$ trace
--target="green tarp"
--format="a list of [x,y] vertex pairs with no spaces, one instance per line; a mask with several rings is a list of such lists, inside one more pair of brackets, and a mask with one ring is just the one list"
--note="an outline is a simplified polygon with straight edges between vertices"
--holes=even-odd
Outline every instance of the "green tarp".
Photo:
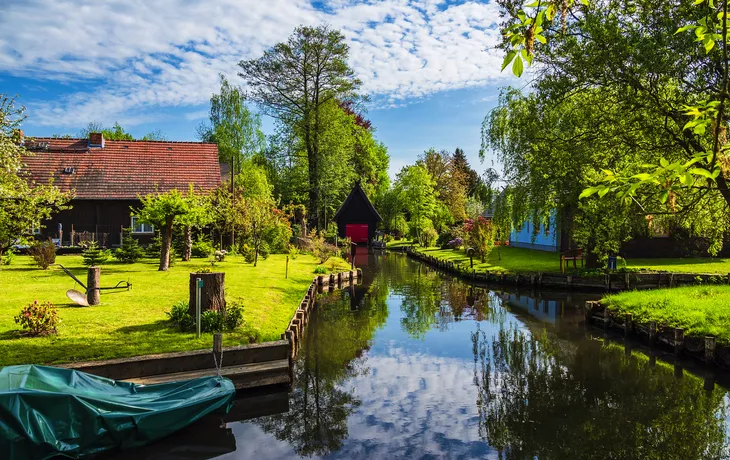
[[138,447],[168,435],[213,412],[226,413],[231,409],[236,390],[229,379],[210,377],[164,384],[142,385],[108,379],[69,369],[29,365],[3,367],[0,371],[0,457],[4,459],[43,459],[58,455],[76,458],[112,449]]

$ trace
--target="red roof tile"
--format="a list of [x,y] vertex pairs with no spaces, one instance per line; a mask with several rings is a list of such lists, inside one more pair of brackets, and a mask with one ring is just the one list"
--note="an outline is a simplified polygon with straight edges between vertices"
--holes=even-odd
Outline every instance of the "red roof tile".
[[105,140],[104,148],[89,148],[87,139],[66,139],[36,138],[27,145],[32,154],[23,158],[32,180],[38,183],[47,183],[50,178],[54,178],[54,184],[64,191],[74,190],[76,199],[134,199],[151,193],[168,191],[173,189],[187,190],[190,184],[203,191],[212,190],[220,184],[221,178],[217,145],[208,143],[153,141],[119,141]]

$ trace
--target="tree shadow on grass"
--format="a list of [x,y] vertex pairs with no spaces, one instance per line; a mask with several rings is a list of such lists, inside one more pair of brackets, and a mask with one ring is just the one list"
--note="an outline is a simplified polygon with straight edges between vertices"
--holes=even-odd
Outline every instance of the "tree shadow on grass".
[[10,330],[6,331],[0,332],[0,341],[4,340],[8,340],[17,339],[22,337],[21,331],[19,330]]
[[124,334],[143,333],[154,333],[159,332],[164,330],[168,330],[175,327],[168,321],[163,319],[161,319],[151,323],[136,325],[126,326],[116,329],[116,333]]

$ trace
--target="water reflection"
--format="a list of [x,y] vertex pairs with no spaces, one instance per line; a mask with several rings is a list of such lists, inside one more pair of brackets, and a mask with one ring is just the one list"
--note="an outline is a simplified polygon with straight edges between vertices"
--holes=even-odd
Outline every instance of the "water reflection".
[[726,431],[727,402],[722,391],[704,392],[702,379],[692,375],[677,379],[669,365],[650,366],[648,356],[638,353],[626,354],[621,346],[593,339],[570,343],[549,332],[534,335],[513,327],[501,329],[491,337],[479,327],[472,335],[474,362],[474,383],[477,389],[477,405],[479,409],[479,435],[502,453],[500,458],[641,458],[652,459],[681,458],[726,458],[728,454]]
[[361,286],[321,297],[311,319],[294,371],[294,383],[282,412],[243,422],[230,422],[219,428],[212,457],[235,447],[225,458],[468,458],[481,457],[506,459],[537,458],[722,458],[728,456],[726,391],[720,386],[713,392],[704,391],[702,379],[687,371],[677,379],[671,367],[636,351],[627,354],[623,346],[595,339],[582,327],[580,306],[591,297],[559,292],[512,291],[472,285],[447,277],[400,254],[359,254],[358,261],[368,263]]

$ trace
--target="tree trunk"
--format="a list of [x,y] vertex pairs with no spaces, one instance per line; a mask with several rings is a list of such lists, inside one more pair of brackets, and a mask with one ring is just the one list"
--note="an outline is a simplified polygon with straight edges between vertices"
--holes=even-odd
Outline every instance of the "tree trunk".
[[188,261],[191,259],[192,241],[192,226],[186,226],[184,230],[185,234],[184,235],[184,248],[182,258],[183,261]]
[[88,305],[98,305],[100,302],[100,267],[96,266],[88,267],[87,276],[87,301]]
[[165,227],[161,233],[162,243],[160,261],[158,271],[167,271],[169,267],[169,259],[172,236],[173,226],[174,217],[168,217],[166,221]]
[[198,277],[203,280],[203,286],[201,292],[201,313],[208,310],[220,311],[225,312],[226,305],[225,300],[225,273],[221,272],[213,273],[190,273],[189,284],[189,313],[194,319],[196,316],[196,304],[197,300],[196,289],[196,281]]

